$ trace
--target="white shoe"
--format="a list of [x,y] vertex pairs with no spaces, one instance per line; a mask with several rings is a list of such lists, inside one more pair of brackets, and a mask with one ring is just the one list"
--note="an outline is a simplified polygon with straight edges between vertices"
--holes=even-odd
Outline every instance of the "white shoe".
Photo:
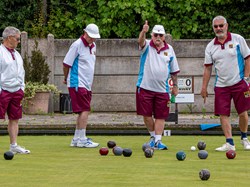
[[250,143],[248,139],[247,138],[243,138],[241,141],[241,143],[243,146],[245,150],[250,150]]
[[30,150],[25,149],[25,148],[18,145],[16,146],[10,146],[10,151],[14,153],[15,154],[19,153],[22,154],[30,154]]
[[80,139],[77,143],[77,147],[81,147],[82,149],[82,147],[89,148],[94,148],[99,146],[99,143],[96,143],[94,142],[89,138],[85,139]]
[[235,149],[236,151],[235,146],[228,144],[230,143],[226,143],[222,145],[222,146],[215,149],[217,151],[221,151],[221,152],[230,150],[234,150],[235,152]]
[[79,140],[79,138],[75,139],[73,138],[70,145],[72,147],[77,147],[77,144]]

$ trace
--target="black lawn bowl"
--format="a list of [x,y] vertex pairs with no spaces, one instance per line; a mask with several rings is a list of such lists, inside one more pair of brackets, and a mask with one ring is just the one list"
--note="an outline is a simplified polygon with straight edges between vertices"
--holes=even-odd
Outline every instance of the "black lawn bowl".
[[199,141],[197,144],[197,148],[200,150],[205,150],[206,147],[206,143],[203,141]]
[[8,151],[4,153],[4,156],[5,160],[12,160],[14,156],[14,153],[10,151]]
[[208,180],[210,177],[210,173],[208,169],[203,169],[199,172],[199,176],[201,180]]
[[116,142],[114,141],[108,141],[107,144],[108,148],[112,148],[116,146]]
[[154,150],[153,149],[149,147],[150,148],[146,148],[144,152],[145,157],[148,158],[152,158],[154,153]]
[[132,154],[132,150],[128,148],[124,148],[126,149],[123,149],[123,156],[126,157],[130,157]]

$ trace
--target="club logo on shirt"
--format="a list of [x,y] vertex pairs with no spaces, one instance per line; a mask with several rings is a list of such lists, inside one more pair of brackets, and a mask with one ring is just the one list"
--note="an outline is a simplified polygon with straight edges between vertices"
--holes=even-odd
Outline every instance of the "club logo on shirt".
[[229,48],[233,48],[233,44],[229,44]]
[[163,53],[165,54],[163,55],[168,56],[168,53],[166,52]]

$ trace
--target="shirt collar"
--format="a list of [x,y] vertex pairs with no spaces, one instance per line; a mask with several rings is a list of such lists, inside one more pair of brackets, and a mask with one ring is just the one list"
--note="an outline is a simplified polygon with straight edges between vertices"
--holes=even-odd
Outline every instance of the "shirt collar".
[[156,49],[158,53],[161,51],[163,51],[167,49],[169,49],[169,47],[167,43],[166,42],[165,40],[164,43],[164,47],[162,47],[158,52],[158,50],[153,41],[152,39],[150,42],[150,46]]
[[11,54],[13,60],[15,60],[15,53],[14,55],[15,51],[14,49],[11,49],[5,46],[5,47]]
[[11,49],[5,46],[5,47],[10,53],[14,53],[16,51],[13,49]]
[[90,47],[90,48],[91,50],[94,46],[94,43],[91,44],[91,46],[89,46],[89,44],[83,36],[82,34],[81,39],[82,41],[85,46],[86,47]]
[[[230,32],[227,32],[227,37],[223,44],[225,44],[227,42],[232,40],[232,37]],[[220,45],[223,43],[219,42],[218,37],[215,37],[214,45]]]

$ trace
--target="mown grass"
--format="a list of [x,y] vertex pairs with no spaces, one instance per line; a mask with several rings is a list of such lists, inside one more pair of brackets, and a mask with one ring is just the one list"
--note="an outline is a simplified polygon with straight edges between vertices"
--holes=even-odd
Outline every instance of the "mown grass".
[[[93,140],[101,144],[99,148],[74,148],[69,147],[72,136],[19,136],[18,143],[25,146],[32,151],[30,155],[15,155],[14,160],[8,161],[0,158],[0,182],[1,186],[71,186],[98,187],[112,187],[116,186],[123,187],[141,187],[150,186],[165,187],[212,186],[210,187],[248,186],[250,169],[249,165],[250,152],[244,151],[239,142],[239,137],[235,137],[235,142],[237,147],[236,158],[232,160],[227,159],[224,153],[214,151],[215,148],[223,144],[225,140],[223,136],[177,136],[163,137],[163,142],[167,144],[170,150],[165,151],[155,151],[153,158],[145,158],[141,148],[143,143],[148,141],[148,136],[92,136]],[[99,149],[101,147],[106,146],[108,140],[114,140],[120,146],[124,148],[131,148],[133,152],[131,157],[114,156],[111,150],[107,156],[99,156]],[[206,149],[209,154],[207,160],[202,160],[198,158],[198,150],[192,152],[189,148],[193,145],[197,145],[198,140],[204,140],[207,145]],[[198,174],[200,170],[205,168],[210,170],[211,176],[208,181],[201,181]],[[0,138],[0,153],[2,154],[8,150],[8,136],[4,136]],[[178,150],[183,150],[188,155],[184,161],[178,161],[175,155]]]

